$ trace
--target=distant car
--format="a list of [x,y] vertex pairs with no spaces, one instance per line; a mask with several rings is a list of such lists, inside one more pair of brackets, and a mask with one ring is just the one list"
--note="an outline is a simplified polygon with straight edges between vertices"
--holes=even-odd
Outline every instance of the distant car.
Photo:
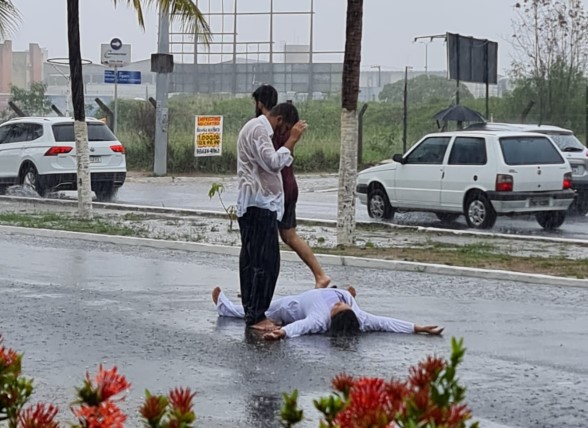
[[369,217],[380,219],[392,219],[396,211],[433,211],[442,222],[451,222],[463,214],[470,228],[483,229],[492,228],[498,215],[535,214],[538,223],[545,229],[556,229],[564,223],[567,209],[574,199],[575,193],[571,188],[572,178],[570,165],[550,138],[538,133],[478,131],[458,131],[432,134],[425,136],[404,155],[394,155],[393,160],[360,172],[357,181],[357,191],[360,202],[367,205]]
[[581,143],[571,130],[555,126],[547,125],[496,123],[491,122],[489,123],[478,123],[470,125],[466,130],[512,131],[520,131],[541,133],[547,135],[554,141],[565,157],[569,162],[572,169],[572,187],[577,193],[577,197],[569,209],[573,212],[582,215],[588,214],[588,148]]
[[[0,124],[0,188],[17,184],[30,186],[41,196],[45,196],[49,191],[77,190],[77,166],[73,119],[61,117],[19,117]],[[107,201],[112,199],[119,187],[123,185],[126,178],[126,166],[125,149],[116,137],[104,123],[96,119],[87,119],[90,157],[91,186],[99,201]]]

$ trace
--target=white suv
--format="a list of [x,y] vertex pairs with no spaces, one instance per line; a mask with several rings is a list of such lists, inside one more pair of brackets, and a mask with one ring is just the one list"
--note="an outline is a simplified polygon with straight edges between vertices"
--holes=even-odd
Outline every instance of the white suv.
[[394,155],[392,161],[364,170],[358,174],[357,189],[360,202],[367,205],[370,217],[381,219],[391,219],[396,211],[427,211],[436,213],[441,222],[451,222],[463,213],[469,226],[473,228],[485,229],[493,226],[498,215],[534,213],[539,224],[546,229],[555,229],[563,224],[567,209],[574,199],[575,194],[571,187],[571,167],[550,138],[541,134],[522,132],[458,131],[432,134],[425,136],[404,155]]
[[[32,187],[40,196],[44,196],[50,191],[77,189],[77,167],[73,119],[61,117],[19,117],[0,124],[0,189],[10,185],[23,184]],[[90,157],[91,186],[99,201],[111,200],[119,187],[123,185],[126,177],[126,163],[124,147],[104,123],[96,119],[87,119]]]

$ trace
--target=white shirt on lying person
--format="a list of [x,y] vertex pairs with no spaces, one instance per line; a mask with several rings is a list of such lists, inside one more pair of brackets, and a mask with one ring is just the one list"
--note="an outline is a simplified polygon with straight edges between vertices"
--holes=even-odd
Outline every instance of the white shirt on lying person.
[[240,131],[237,143],[237,169],[238,177],[237,216],[242,217],[246,212],[248,207],[256,207],[276,212],[278,221],[282,219],[284,208],[284,199],[282,179],[280,171],[284,167],[292,164],[293,158],[289,149],[282,147],[276,151],[272,143],[273,128],[266,116],[262,115],[247,122]]
[[[273,300],[269,308],[266,312],[266,318],[284,324],[282,328],[286,333],[286,337],[295,337],[307,334],[324,333],[329,330],[331,321],[331,309],[337,302],[343,302],[351,306],[358,319],[361,332],[378,331],[401,333],[414,333],[414,323],[387,317],[373,315],[360,309],[352,295],[346,290],[336,288],[310,289],[298,295],[284,297]],[[221,290],[217,303],[217,309],[219,316],[243,318],[244,314],[242,306],[233,304]]]

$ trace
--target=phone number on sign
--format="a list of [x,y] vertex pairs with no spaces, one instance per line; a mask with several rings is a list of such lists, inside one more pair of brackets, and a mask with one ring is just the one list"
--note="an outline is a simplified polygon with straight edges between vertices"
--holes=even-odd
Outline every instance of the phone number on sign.
[[197,155],[212,154],[220,154],[221,152],[219,148],[198,148],[196,152]]

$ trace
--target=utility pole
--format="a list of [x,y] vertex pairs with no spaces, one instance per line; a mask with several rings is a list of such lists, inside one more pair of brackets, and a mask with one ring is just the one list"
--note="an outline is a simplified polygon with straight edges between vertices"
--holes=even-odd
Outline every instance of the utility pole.
[[413,68],[409,66],[405,66],[404,88],[403,97],[403,135],[402,139],[403,145],[403,154],[406,153],[407,147],[407,138],[408,116],[408,70]]
[[379,65],[372,65],[370,68],[379,70],[378,71],[378,80],[377,87],[380,88],[381,86],[381,66]]
[[[163,176],[167,174],[167,156],[168,134],[168,122],[169,118],[168,111],[168,73],[159,71],[156,75],[156,112],[155,135],[154,160],[154,175],[159,176]],[[159,21],[158,54],[169,54],[169,10],[164,10],[159,8]]]

